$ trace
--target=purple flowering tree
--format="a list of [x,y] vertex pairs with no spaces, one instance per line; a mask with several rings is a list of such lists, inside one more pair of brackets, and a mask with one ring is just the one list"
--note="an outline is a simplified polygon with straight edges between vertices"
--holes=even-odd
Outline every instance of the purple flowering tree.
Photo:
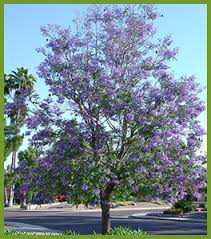
[[45,153],[39,159],[40,166],[37,173],[36,183],[43,194],[59,185],[69,193],[73,202],[99,202],[102,209],[102,234],[106,234],[110,228],[110,208],[112,197],[118,192],[127,188],[133,196],[138,192],[146,192],[155,198],[162,198],[172,201],[183,198],[189,193],[197,194],[198,188],[205,187],[206,162],[205,157],[197,153],[202,143],[202,137],[205,133],[197,117],[205,110],[204,102],[199,99],[200,88],[194,76],[175,78],[169,68],[169,61],[176,59],[177,49],[172,47],[172,40],[169,35],[161,39],[156,39],[155,21],[160,15],[152,5],[109,6],[90,9],[85,17],[76,21],[74,29],[50,25],[40,28],[46,40],[46,45],[38,50],[44,55],[44,61],[40,64],[38,73],[49,88],[51,95],[37,105],[34,115],[27,119],[28,128],[34,131],[31,143],[37,147],[45,149]]
[[25,150],[18,153],[18,166],[15,171],[15,172],[18,176],[17,184],[20,186],[17,186],[15,192],[21,204],[21,208],[28,208],[33,198],[35,193],[33,189],[32,184],[29,180],[33,178],[34,177],[29,176],[29,174],[32,174],[34,169],[35,168],[39,167],[37,158],[38,158],[41,153],[39,150],[29,147],[29,148]]

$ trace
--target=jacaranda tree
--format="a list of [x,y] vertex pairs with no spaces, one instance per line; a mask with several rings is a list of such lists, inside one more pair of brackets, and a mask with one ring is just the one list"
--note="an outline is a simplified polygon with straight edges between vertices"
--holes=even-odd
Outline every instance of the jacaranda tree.
[[205,157],[198,153],[202,143],[202,137],[205,133],[197,117],[206,109],[199,97],[201,90],[194,76],[184,76],[178,79],[170,72],[169,61],[176,59],[177,49],[172,47],[171,37],[167,36],[162,39],[157,39],[154,23],[160,15],[152,5],[106,6],[91,8],[84,18],[76,20],[73,29],[50,25],[40,28],[46,40],[46,45],[38,50],[45,56],[39,67],[38,74],[44,80],[50,91],[50,96],[38,104],[32,117],[27,119],[28,128],[33,132],[31,143],[35,146],[46,150],[39,160],[40,166],[37,170],[35,181],[41,195],[47,195],[60,185],[69,193],[73,202],[99,202],[102,209],[102,233],[106,234],[110,228],[110,206],[113,195],[122,190],[127,189],[133,194],[140,192],[146,192],[156,198],[164,198],[170,201],[177,200],[190,193],[197,195],[198,189],[205,186]]
[[[16,192],[21,203],[21,208],[27,208],[27,207],[32,200],[35,193],[32,186],[28,187],[31,183],[29,180],[33,177],[29,177],[29,174],[32,173],[30,169],[34,168],[39,167],[37,159],[41,153],[38,149],[35,149],[30,147],[25,150],[18,153],[18,167],[16,170],[16,172],[18,176],[18,182],[19,186],[16,188]],[[26,189],[29,187],[29,190]]]

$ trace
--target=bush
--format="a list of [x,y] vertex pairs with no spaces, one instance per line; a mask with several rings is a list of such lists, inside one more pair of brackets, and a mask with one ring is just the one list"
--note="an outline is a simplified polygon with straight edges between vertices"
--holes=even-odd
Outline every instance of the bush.
[[204,205],[203,210],[206,211],[207,211],[207,205]]
[[71,230],[68,230],[64,232],[63,235],[81,235],[79,233]]
[[174,208],[166,210],[162,213],[167,214],[182,214],[183,213],[182,209],[177,209]]
[[[112,229],[111,229],[108,235],[146,235],[146,233],[142,231],[144,230],[138,229],[137,230],[125,227],[116,227]],[[4,235],[35,235],[39,235],[39,233],[32,233],[22,232],[14,230],[5,230]],[[80,235],[80,233],[71,230],[68,230],[65,232],[58,235]],[[54,235],[54,233],[43,233],[46,235],[51,234],[49,235]],[[93,232],[94,235],[97,235],[96,232]]]
[[123,227],[119,226],[121,227],[116,227],[110,230],[111,231],[107,234],[110,235],[146,235],[146,231],[145,233],[142,229],[137,229],[137,230],[129,228],[130,227]]
[[[39,233],[22,232],[15,230],[5,230],[4,235],[39,235]],[[80,234],[74,231],[69,230],[65,232],[60,234],[61,235],[80,235]],[[54,233],[44,233],[44,235],[54,235]]]
[[174,204],[173,208],[178,209],[180,209],[184,212],[182,213],[186,213],[190,212],[195,211],[196,207],[197,206],[194,206],[192,201],[189,201],[185,199],[183,199]]

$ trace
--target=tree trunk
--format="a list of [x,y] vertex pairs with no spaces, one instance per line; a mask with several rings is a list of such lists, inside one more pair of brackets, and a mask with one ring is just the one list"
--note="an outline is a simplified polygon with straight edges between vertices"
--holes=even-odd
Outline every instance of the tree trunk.
[[102,234],[104,235],[109,233],[111,225],[110,220],[110,213],[111,199],[111,195],[113,190],[115,186],[115,183],[111,182],[112,183],[108,184],[104,192],[101,192],[100,197],[101,202],[102,216]]
[[110,230],[111,226],[110,219],[110,202],[103,202],[101,203],[102,215],[102,235],[106,235]]
[[11,172],[14,172],[16,165],[16,155],[17,153],[15,149],[12,153],[12,157],[11,168]]
[[4,187],[4,206],[7,207],[8,205],[8,198],[7,189],[8,188]]
[[20,208],[26,208],[27,204],[26,199],[25,197],[21,203]]
[[[13,206],[14,194],[14,185],[11,185],[9,190],[8,207],[12,207]],[[11,170],[12,174],[15,170],[16,162],[16,154],[17,154],[16,150],[14,151],[13,151],[12,155]]]
[[14,192],[14,185],[11,185],[9,191],[8,205],[8,207],[12,207],[13,206]]

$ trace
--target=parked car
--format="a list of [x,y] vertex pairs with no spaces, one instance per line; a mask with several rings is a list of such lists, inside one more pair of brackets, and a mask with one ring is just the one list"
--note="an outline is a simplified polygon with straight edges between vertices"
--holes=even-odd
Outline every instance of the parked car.
[[65,196],[63,195],[58,196],[57,198],[59,202],[63,202],[66,201]]

